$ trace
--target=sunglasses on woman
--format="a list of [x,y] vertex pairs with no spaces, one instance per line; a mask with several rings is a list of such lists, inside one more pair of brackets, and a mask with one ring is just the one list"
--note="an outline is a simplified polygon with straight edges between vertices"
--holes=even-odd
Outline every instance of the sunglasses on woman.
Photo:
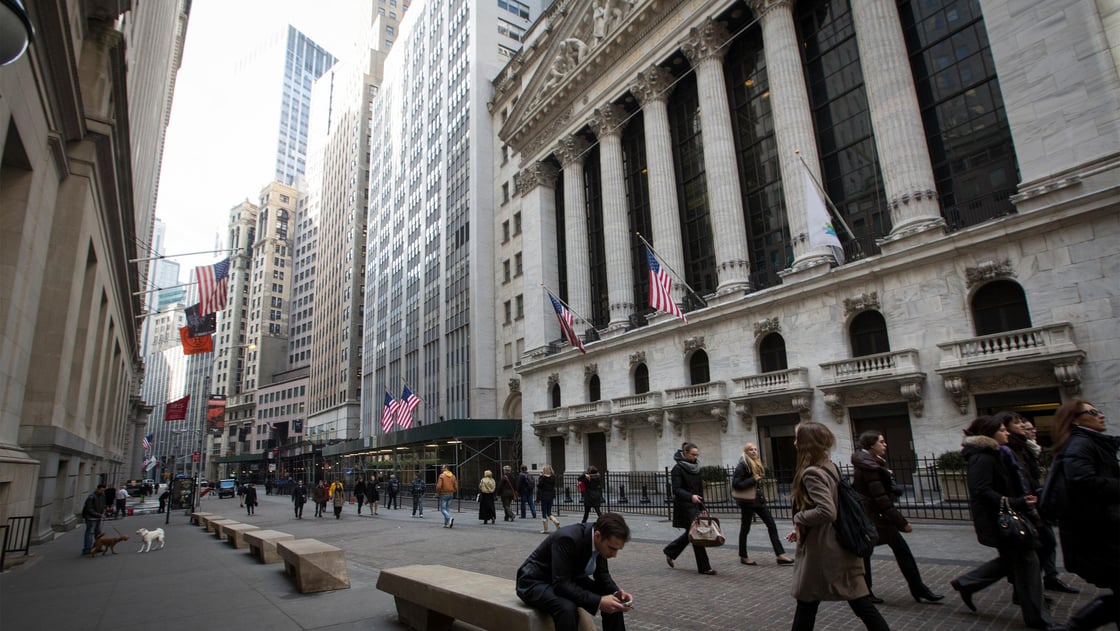
[[1087,409],[1089,410],[1084,410],[1079,413],[1079,415],[1084,414],[1088,414],[1095,417],[1099,417],[1103,416],[1103,413],[1097,409]]

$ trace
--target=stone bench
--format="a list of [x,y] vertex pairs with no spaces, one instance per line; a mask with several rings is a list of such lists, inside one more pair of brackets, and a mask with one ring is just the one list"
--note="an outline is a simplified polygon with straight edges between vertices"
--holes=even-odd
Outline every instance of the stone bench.
[[[481,574],[440,565],[413,565],[382,570],[376,585],[378,589],[394,596],[400,622],[417,631],[450,631],[455,619],[491,631],[554,631],[554,623],[548,614],[530,608],[516,596],[514,580]],[[579,609],[579,631],[596,631],[594,619],[587,610]]]
[[216,520],[211,520],[208,524],[208,531],[211,532],[220,540],[224,539],[223,530],[224,525],[238,524],[242,523],[231,519],[218,519]]
[[297,589],[302,593],[310,593],[350,588],[350,584],[345,559],[341,549],[314,539],[296,539],[276,542],[276,550],[284,562],[286,574],[294,579]]
[[276,547],[277,542],[295,540],[294,535],[278,531],[266,529],[246,532],[242,535],[249,548],[249,555],[263,563],[268,564],[282,562]]
[[191,523],[195,525],[204,526],[202,518],[209,517],[213,515],[213,513],[205,512],[193,512],[191,516]]
[[247,545],[243,535],[247,532],[259,530],[259,527],[249,524],[239,523],[237,524],[226,524],[222,526],[222,530],[229,544],[237,549],[245,548]]
[[204,530],[211,532],[210,523],[213,521],[227,519],[223,516],[214,514],[207,514],[199,517],[197,524]]

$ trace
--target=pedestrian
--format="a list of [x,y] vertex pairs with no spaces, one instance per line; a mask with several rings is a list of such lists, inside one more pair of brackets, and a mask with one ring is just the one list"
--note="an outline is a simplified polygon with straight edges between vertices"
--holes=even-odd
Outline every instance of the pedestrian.
[[367,498],[371,511],[372,509],[374,515],[378,515],[378,511],[380,499],[380,491],[381,485],[379,476],[375,473],[373,474],[366,485]]
[[575,524],[558,529],[538,545],[517,571],[516,588],[517,596],[529,606],[551,615],[556,631],[576,631],[578,627],[578,609],[582,608],[592,614],[601,613],[603,631],[625,631],[624,612],[630,611],[633,605],[633,596],[619,587],[610,575],[608,560],[616,557],[630,539],[630,529],[620,514],[606,513],[593,524]]
[[411,484],[411,492],[413,501],[412,510],[412,517],[416,517],[419,511],[419,517],[423,519],[423,499],[426,492],[426,484],[423,478],[422,472],[417,471]]
[[87,496],[83,505],[82,514],[86,526],[83,543],[82,556],[88,555],[93,547],[97,537],[101,535],[101,523],[105,509],[105,495],[106,487],[103,482],[99,482],[95,490]]
[[[1002,422],[1008,431],[1008,447],[1018,466],[1017,470],[1026,493],[1040,497],[1042,488],[1039,452],[1034,452],[1025,419],[1018,413],[1007,411],[997,413],[995,417]],[[1070,586],[1061,580],[1056,565],[1057,538],[1052,527],[1042,519],[1035,507],[1026,513],[1032,520],[1039,538],[1039,546],[1036,551],[1043,576],[1043,586],[1045,590],[1067,593],[1079,593],[1079,590]]]
[[[912,532],[912,527],[895,504],[895,499],[901,495],[895,483],[892,471],[887,466],[886,454],[887,446],[884,435],[877,430],[869,430],[860,434],[858,441],[859,448],[850,456],[853,467],[853,487],[860,493],[863,508],[876,526],[878,539],[876,545],[888,545],[915,601],[921,603],[923,599],[932,602],[941,601],[945,596],[933,592],[922,580],[916,561],[902,534]],[[873,594],[870,554],[864,560],[865,580],[873,603],[883,602]]]
[[353,488],[353,495],[356,501],[357,509],[357,514],[361,515],[363,504],[365,500],[366,485],[362,476],[359,476]]
[[542,472],[537,481],[536,487],[537,493],[537,497],[541,504],[542,534],[548,533],[548,525],[550,520],[559,530],[560,526],[558,518],[552,514],[553,503],[556,496],[556,479],[553,468],[549,464],[545,464],[542,468]]
[[395,510],[399,508],[399,499],[400,483],[395,474],[391,474],[387,484],[388,507]]
[[1055,458],[1050,468],[1049,476],[1057,476],[1044,501],[1049,504],[1049,493],[1057,493],[1057,499],[1064,505],[1057,515],[1065,568],[1086,581],[1111,592],[1099,595],[1075,613],[1066,625],[1072,631],[1095,629],[1111,622],[1120,627],[1120,539],[1117,535],[1120,531],[1120,437],[1105,434],[1107,418],[1094,404],[1075,398],[1060,406],[1054,415],[1053,444]]
[[479,518],[483,524],[492,523],[496,522],[495,498],[496,482],[493,477],[491,470],[484,470],[483,477],[479,484]]
[[1007,576],[1012,579],[1014,590],[1014,600],[1018,601],[1024,623],[1030,629],[1052,629],[1054,624],[1043,598],[1039,558],[1033,549],[1024,550],[1004,541],[999,532],[998,520],[1003,503],[1024,517],[1037,505],[1037,496],[1025,491],[1018,472],[1019,466],[1007,446],[1009,433],[1003,423],[993,416],[982,416],[974,420],[964,431],[965,437],[962,443],[962,453],[967,463],[966,474],[973,522],[979,544],[997,549],[998,557],[950,581],[968,609],[975,611],[972,595]]
[[579,478],[580,488],[583,496],[584,512],[581,523],[586,523],[588,519],[590,511],[593,509],[598,517],[602,515],[601,506],[603,499],[601,477],[597,468],[595,465],[590,465],[583,475]]
[[303,480],[300,480],[292,491],[291,496],[294,508],[295,518],[298,519],[302,519],[303,508],[307,500],[307,490],[304,486]]
[[449,465],[443,465],[441,473],[438,478],[436,492],[439,499],[439,509],[444,518],[443,528],[453,528],[454,517],[451,514],[449,508],[451,500],[457,491],[457,481]]
[[504,465],[501,479],[498,483],[497,491],[502,503],[504,512],[504,521],[509,522],[515,521],[515,514],[512,508],[512,502],[517,499],[517,481],[512,472],[512,468],[508,465]]
[[315,504],[315,517],[322,517],[325,510],[327,499],[327,488],[324,481],[320,481],[314,488],[312,492],[312,500]]
[[[694,443],[686,442],[675,456],[676,463],[671,472],[671,487],[673,498],[673,507],[672,524],[674,528],[683,528],[684,532],[663,549],[667,563],[671,568],[675,567],[675,561],[689,544],[688,531],[702,507],[703,484],[699,474],[700,465],[698,461],[699,449]],[[712,568],[705,548],[692,544],[698,573],[708,575],[718,574]]]
[[266,495],[272,495],[273,484],[271,478],[266,478],[265,485]]
[[846,601],[868,630],[889,631],[889,627],[873,603],[865,579],[862,559],[839,545],[834,524],[838,516],[837,506],[839,470],[829,459],[829,453],[835,443],[834,436],[827,426],[814,422],[801,422],[795,430],[795,445],[797,452],[797,466],[792,487],[794,529],[786,539],[797,544],[792,593],[797,602],[792,627],[792,631],[812,631],[821,600]]
[[768,509],[762,487],[762,483],[765,478],[766,470],[760,458],[757,445],[747,442],[743,448],[743,452],[733,474],[732,485],[734,489],[754,495],[753,499],[737,499],[741,514],[741,521],[738,542],[740,561],[743,565],[757,566],[757,562],[750,558],[747,547],[747,540],[754,516],[758,515],[766,527],[778,565],[791,565],[795,562],[786,555],[773,518]]
[[522,519],[526,519],[526,506],[527,504],[534,520],[537,518],[536,510],[534,500],[534,482],[532,476],[528,472],[528,467],[522,463],[518,477],[518,484],[517,489],[519,500],[520,515]]
[[163,489],[165,490],[158,497],[159,504],[158,513],[164,513],[167,509],[168,511],[167,504],[170,498],[170,485],[169,485]]
[[343,506],[346,500],[346,493],[343,484],[340,480],[336,480],[329,486],[328,496],[332,503],[334,514],[336,519],[340,519]]
[[122,487],[116,491],[115,506],[115,511],[114,518],[123,518],[127,512],[127,502],[129,495],[126,488]]
[[239,501],[239,507],[244,507],[244,497],[246,484],[238,484],[237,489],[237,493]]
[[114,518],[117,493],[117,490],[113,485],[105,489],[103,493],[104,498],[103,501],[103,518]]
[[249,483],[246,487],[244,495],[244,505],[247,510],[247,515],[255,515],[255,508],[258,503],[257,491],[253,483]]

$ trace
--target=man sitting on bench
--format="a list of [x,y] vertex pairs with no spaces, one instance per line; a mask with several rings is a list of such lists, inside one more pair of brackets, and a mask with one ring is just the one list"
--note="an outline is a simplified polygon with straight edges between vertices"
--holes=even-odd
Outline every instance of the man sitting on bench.
[[604,631],[625,631],[623,613],[632,609],[633,597],[615,584],[608,570],[608,559],[615,557],[629,539],[631,531],[620,514],[606,512],[593,524],[573,524],[556,530],[537,547],[517,571],[516,593],[523,602],[552,616],[557,631],[577,631],[578,608],[582,607],[593,615],[597,610],[602,612]]

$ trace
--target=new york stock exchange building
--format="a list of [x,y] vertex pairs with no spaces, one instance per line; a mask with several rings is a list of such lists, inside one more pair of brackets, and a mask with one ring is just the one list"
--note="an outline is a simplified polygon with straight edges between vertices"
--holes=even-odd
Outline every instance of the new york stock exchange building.
[[[522,418],[523,462],[573,473],[592,465],[614,471],[662,471],[685,440],[700,446],[702,464],[735,464],[746,442],[757,443],[768,466],[793,469],[793,428],[802,419],[827,423],[838,439],[832,458],[845,464],[860,431],[877,428],[887,437],[891,462],[905,464],[960,447],[961,429],[976,416],[1010,408],[1034,419],[1047,446],[1052,413],[1062,402],[1079,396],[1117,415],[1120,341],[1120,10],[1104,0],[559,0],[524,35],[524,46],[494,80],[497,347],[502,414]],[[673,281],[673,297],[684,317],[651,308],[649,258],[644,240]],[[585,353],[562,336],[549,290],[568,306]],[[820,244],[823,205],[843,249]]]

